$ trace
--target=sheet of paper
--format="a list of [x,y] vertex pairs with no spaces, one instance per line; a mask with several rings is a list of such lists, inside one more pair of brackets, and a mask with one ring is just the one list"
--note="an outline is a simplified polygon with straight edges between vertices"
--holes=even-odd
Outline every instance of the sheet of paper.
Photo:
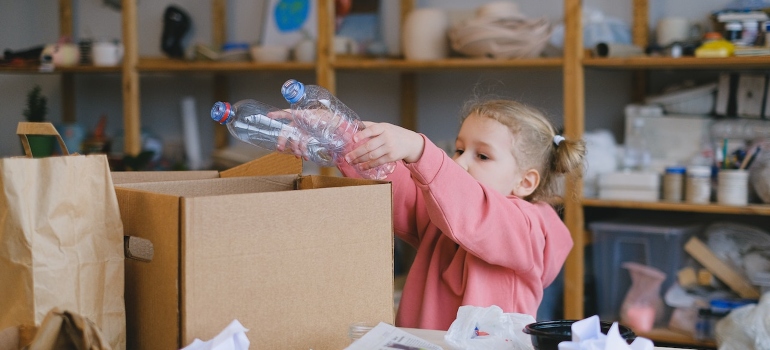
[[233,320],[227,327],[211,340],[207,341],[203,341],[199,339],[195,339],[191,344],[181,350],[248,350],[250,343],[245,334],[248,330],[237,320]]
[[362,337],[351,344],[345,350],[388,350],[397,349],[420,350],[444,350],[441,347],[386,323],[380,322],[379,324]]

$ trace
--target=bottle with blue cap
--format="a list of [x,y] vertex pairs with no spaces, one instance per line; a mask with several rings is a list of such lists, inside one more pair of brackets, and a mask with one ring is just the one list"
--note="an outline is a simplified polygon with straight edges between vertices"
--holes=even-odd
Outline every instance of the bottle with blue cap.
[[[353,143],[353,135],[366,127],[357,114],[338,99],[333,94],[323,87],[315,85],[306,85],[294,79],[290,79],[283,84],[281,91],[283,96],[291,105],[292,116],[296,125],[316,138],[339,157],[353,150],[358,144]],[[358,166],[353,167],[363,178],[372,179],[385,179],[395,168],[395,163],[391,162],[371,169],[363,170]]]
[[289,154],[295,154],[295,150],[299,151],[308,160],[322,166],[330,167],[335,166],[334,153],[327,149],[316,139],[312,137],[299,128],[292,125],[292,118],[289,112],[253,99],[245,99],[232,104],[225,102],[217,102],[212,106],[211,115],[213,120],[227,127],[231,134],[240,140],[259,147],[273,151],[277,151]]

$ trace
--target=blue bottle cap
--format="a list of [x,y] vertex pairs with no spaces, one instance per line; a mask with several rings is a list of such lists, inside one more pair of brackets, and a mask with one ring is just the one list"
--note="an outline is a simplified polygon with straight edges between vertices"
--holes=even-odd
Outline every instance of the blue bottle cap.
[[683,166],[670,166],[665,168],[665,173],[672,174],[685,174],[686,172],[686,168]]
[[232,114],[232,109],[230,103],[224,102],[219,101],[214,104],[211,110],[211,118],[215,121],[221,124],[225,124],[229,122],[233,113]]
[[291,104],[298,102],[304,95],[305,91],[305,87],[303,83],[293,79],[290,79],[285,82],[281,88],[281,92],[284,98]]

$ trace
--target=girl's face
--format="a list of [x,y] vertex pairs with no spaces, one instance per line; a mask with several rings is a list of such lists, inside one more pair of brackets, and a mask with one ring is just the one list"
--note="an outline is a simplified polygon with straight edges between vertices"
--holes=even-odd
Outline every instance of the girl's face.
[[507,127],[494,119],[480,116],[474,113],[468,116],[463,123],[456,140],[456,149],[453,160],[467,171],[477,180],[481,183],[498,191],[504,195],[515,195],[523,197],[519,191],[522,175],[512,152],[514,141],[513,136]]

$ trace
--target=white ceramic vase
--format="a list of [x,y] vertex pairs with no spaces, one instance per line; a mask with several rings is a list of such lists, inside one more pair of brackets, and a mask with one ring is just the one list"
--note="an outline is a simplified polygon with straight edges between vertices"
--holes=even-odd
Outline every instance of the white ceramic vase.
[[448,40],[447,33],[449,22],[447,14],[444,10],[436,8],[420,8],[414,10],[407,15],[402,30],[402,38],[403,52],[406,59],[413,60],[436,60],[446,58],[448,54]]

